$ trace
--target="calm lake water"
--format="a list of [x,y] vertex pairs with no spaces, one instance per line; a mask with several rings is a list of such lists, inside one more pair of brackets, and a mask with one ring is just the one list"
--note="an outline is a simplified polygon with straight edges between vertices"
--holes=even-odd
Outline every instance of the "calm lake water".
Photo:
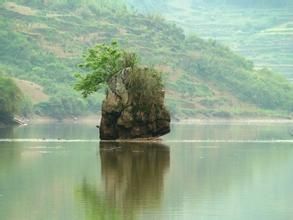
[[154,219],[261,220],[293,220],[293,137],[290,133],[293,129],[293,123],[217,123],[177,124],[172,126],[172,133],[164,137],[162,143],[99,143],[95,125],[62,124],[34,125],[12,129],[0,129],[0,220],[51,220],[136,219]]

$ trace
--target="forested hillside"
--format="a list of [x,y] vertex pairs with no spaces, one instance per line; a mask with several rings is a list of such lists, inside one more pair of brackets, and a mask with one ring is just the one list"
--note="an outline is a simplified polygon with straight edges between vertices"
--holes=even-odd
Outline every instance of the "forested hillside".
[[125,0],[19,0],[13,1],[5,0],[1,0],[0,3],[14,2],[23,5],[36,7],[41,8],[45,6],[53,9],[56,8],[60,7],[63,9],[65,8],[70,9],[75,9],[78,7],[88,5],[86,6],[99,7],[105,7],[110,8],[112,9],[117,8],[117,9],[125,6],[124,1]]
[[[262,7],[266,8],[273,7],[285,7],[292,6],[293,4],[293,2],[290,0],[205,0],[206,3],[211,3],[219,5],[232,5],[250,7]],[[198,2],[200,0],[194,0],[194,2]]]
[[[139,1],[133,0],[129,0],[130,4],[136,9],[145,13],[151,13],[160,14],[165,17],[170,21],[184,28],[187,33],[195,33],[200,37],[206,39],[214,39],[223,44],[228,46],[238,53],[252,60],[258,68],[266,67],[285,75],[289,80],[293,80],[293,56],[292,52],[293,46],[292,37],[293,31],[292,26],[293,12],[293,1],[274,1],[275,5],[267,1],[242,1],[243,5],[238,1],[224,1],[176,0],[160,0],[162,1],[148,0]],[[262,8],[257,5],[262,2],[265,3]],[[278,3],[284,3],[282,7],[276,5]]]
[[151,8],[166,7],[169,3],[173,4],[186,5],[186,4],[194,7],[199,6],[203,6],[211,5],[219,7],[220,6],[228,6],[247,7],[247,8],[251,7],[256,8],[254,7],[265,8],[272,8],[279,7],[277,8],[287,7],[291,7],[293,6],[293,2],[290,0],[180,0],[182,1],[176,0],[139,0],[141,1],[133,0],[127,0],[127,2],[133,5],[139,6],[142,8]]
[[120,1],[26,1],[2,1],[0,8],[0,68],[6,75],[28,80],[40,84],[50,99],[35,104],[34,108],[35,114],[53,116],[61,119],[67,116],[78,116],[99,110],[103,93],[93,96],[86,100],[73,90],[74,79],[73,74],[80,71],[78,66],[86,49],[98,43],[108,43],[114,40],[129,50],[136,52],[142,57],[142,63],[151,64],[163,71],[167,88],[167,103],[174,117],[221,117],[244,116],[257,116],[287,114],[293,111],[293,86],[283,77],[265,69],[255,70],[253,63],[237,55],[227,48],[212,40],[205,41],[195,36],[186,36],[181,28],[167,22],[160,17],[140,14],[126,8]]

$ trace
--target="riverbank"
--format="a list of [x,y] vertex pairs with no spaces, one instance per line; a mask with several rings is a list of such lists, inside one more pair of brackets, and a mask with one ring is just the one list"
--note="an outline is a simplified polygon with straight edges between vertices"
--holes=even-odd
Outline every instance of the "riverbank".
[[[258,117],[260,118],[231,118],[227,119],[219,118],[194,118],[176,119],[172,119],[172,124],[219,124],[223,123],[240,124],[249,124],[270,123],[293,123],[293,119],[279,118],[264,118]],[[84,116],[76,118],[65,118],[61,121],[53,118],[47,117],[41,117],[37,116],[32,118],[28,120],[28,124],[36,124],[57,123],[72,123],[91,124],[98,125],[100,122],[101,116],[99,115],[91,115],[87,116]]]
[[89,116],[74,117],[70,117],[60,120],[53,118],[49,117],[45,117],[35,116],[29,119],[28,120],[29,124],[38,124],[55,123],[88,123],[99,124],[100,120],[101,117],[97,115],[87,115]]
[[220,119],[214,118],[216,119],[186,119],[174,122],[171,124],[228,124],[226,123],[233,124],[279,124],[288,123],[293,124],[293,120],[291,119],[280,119],[276,118],[274,119],[262,118],[252,119],[254,118],[246,119],[237,118],[233,119]]

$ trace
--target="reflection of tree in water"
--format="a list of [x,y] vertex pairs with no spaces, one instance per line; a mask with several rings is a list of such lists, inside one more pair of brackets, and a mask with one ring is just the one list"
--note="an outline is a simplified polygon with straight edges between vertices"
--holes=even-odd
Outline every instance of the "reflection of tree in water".
[[0,126],[0,138],[13,138],[15,137],[14,132],[14,127],[10,127],[2,128]]
[[158,143],[112,143],[108,142],[100,144],[100,151],[102,175],[105,187],[104,192],[97,191],[95,187],[91,186],[84,181],[82,188],[80,190],[80,198],[86,207],[86,211],[87,219],[134,219],[136,214],[140,209],[147,208],[151,209],[159,206],[163,189],[164,174],[168,170],[170,162],[170,155],[168,147]]
[[[0,145],[0,171],[3,169],[5,169],[7,173],[9,171],[7,170],[13,169],[14,166],[18,163],[21,156],[21,147],[19,143],[15,142],[1,142]],[[11,139],[15,138],[14,130],[13,127],[8,127],[10,128],[6,128],[0,129],[0,138],[2,138],[7,139],[5,138]]]
[[85,211],[86,219],[91,220],[116,220],[121,219],[117,210],[114,206],[114,208],[109,205],[106,199],[104,194],[96,189],[94,186],[90,185],[85,181],[84,181],[81,189],[79,189],[79,198],[81,201],[85,206]]

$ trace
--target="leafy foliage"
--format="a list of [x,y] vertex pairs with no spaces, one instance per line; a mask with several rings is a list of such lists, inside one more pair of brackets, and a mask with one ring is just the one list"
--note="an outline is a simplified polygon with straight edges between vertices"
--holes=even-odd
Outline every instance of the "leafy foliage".
[[86,97],[90,94],[99,90],[103,85],[107,84],[112,77],[117,74],[123,69],[130,67],[132,69],[136,62],[136,56],[132,54],[127,53],[119,48],[116,42],[112,42],[112,45],[100,44],[102,45],[97,45],[93,48],[88,50],[88,52],[85,58],[85,63],[80,65],[80,67],[91,73],[84,76],[80,74],[76,74],[76,77],[80,80],[75,84],[75,89],[82,92],[83,96]]
[[158,103],[160,103],[160,99],[165,96],[162,94],[164,87],[162,81],[161,73],[156,70],[152,68],[149,68],[133,67],[130,72],[126,82],[126,86],[129,92],[133,97],[132,97],[137,105],[136,107],[139,109],[145,109],[147,110]]
[[69,94],[66,95],[62,94],[62,95],[63,96],[59,95],[52,97],[47,101],[39,103],[35,106],[35,111],[38,115],[43,116],[48,116],[61,120],[65,117],[70,117],[74,118],[89,112],[87,110],[88,103],[84,100],[80,98],[77,99],[77,98]]
[[2,77],[0,75],[0,121],[10,121],[13,117],[15,113],[19,110],[19,104],[23,97],[22,93],[16,85],[11,79]]

